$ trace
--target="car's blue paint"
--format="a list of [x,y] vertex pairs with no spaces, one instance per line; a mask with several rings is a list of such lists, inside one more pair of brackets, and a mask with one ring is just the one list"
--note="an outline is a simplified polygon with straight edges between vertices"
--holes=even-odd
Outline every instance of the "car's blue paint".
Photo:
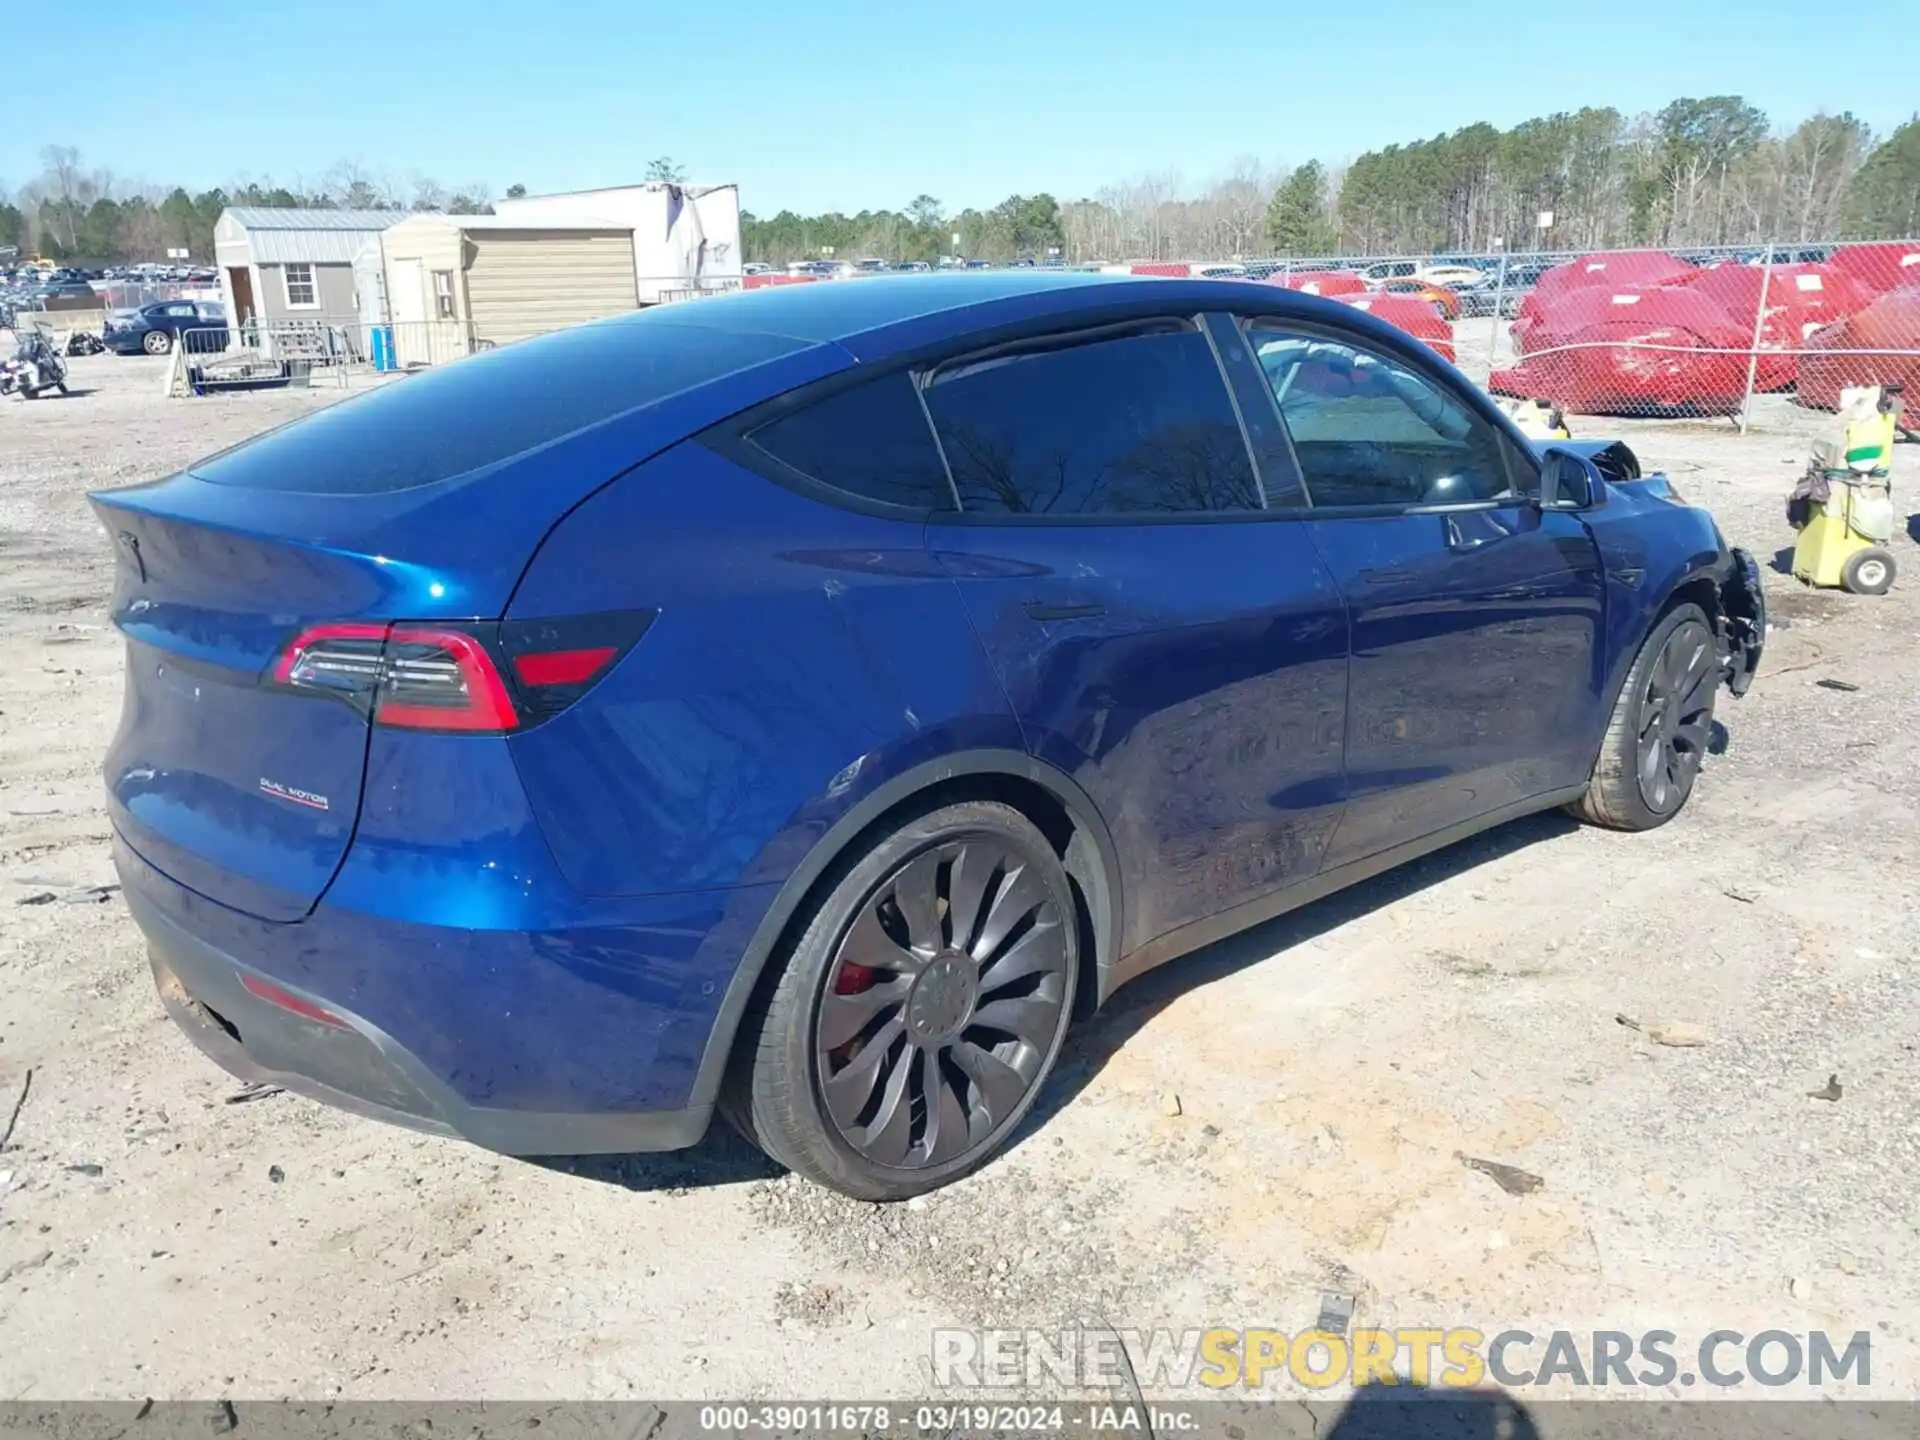
[[1578,517],[1518,505],[1458,512],[1313,520],[1308,527],[1345,593],[1353,627],[1345,766],[1349,793],[1347,812],[1326,858],[1330,866],[1360,859],[1421,834],[1584,780],[1592,759],[1581,721],[1595,709],[1603,635],[1603,588],[1597,551]]
[[[1344,330],[1452,388],[1462,383],[1422,347],[1350,307],[1244,282],[1146,280],[1030,272],[795,287],[669,308],[510,347],[393,386],[167,481],[94,499],[119,554],[114,616],[128,637],[128,707],[107,768],[125,883],[171,925],[388,1035],[463,1103],[535,1113],[665,1111],[706,1104],[746,993],[811,884],[887,805],[953,775],[1012,774],[1066,798],[1098,840],[1081,883],[1102,897],[1097,962],[1111,974],[1178,934],[1396,845],[1578,786],[1590,768],[1620,674],[1675,586],[1725,568],[1726,551],[1707,513],[1678,504],[1657,478],[1612,486],[1605,505],[1576,516],[1523,504],[1394,517],[1279,515],[1168,524],[1041,525],[863,513],[784,488],[697,439],[707,427],[821,377],[1017,333],[1145,313],[1262,313]],[[311,621],[533,619],[632,609],[658,612],[643,641],[581,701],[551,721],[503,738],[371,729],[346,705],[270,692],[259,683],[280,646]],[[460,471],[366,494],[315,494],[297,477],[341,466],[443,466],[425,420],[465,401],[522,405],[528,444]],[[676,388],[673,346],[707,353],[738,335],[740,364]],[[588,407],[547,398],[574,374],[601,397]],[[1484,395],[1456,391],[1520,448],[1524,442]],[[280,798],[262,780],[327,798],[325,811]],[[1032,603],[1100,611],[1034,620]]]
[[[1342,811],[1347,619],[1339,592],[1303,523],[1276,522],[1034,527],[1016,524],[948,523],[931,526],[930,544],[962,595],[1020,721],[1031,753],[1075,778],[1109,819],[1121,861],[1122,948],[1129,950],[1259,891],[1312,876]],[[1036,621],[1026,607],[1035,600],[1067,609],[1098,608],[1097,614]]]
[[877,518],[836,509],[781,488],[694,443],[669,452],[581,507],[542,549],[513,600],[512,615],[571,614],[638,604],[662,612],[646,639],[580,706],[510,742],[561,868],[589,894],[626,894],[784,880],[822,823],[894,774],[924,759],[974,748],[1020,748],[1020,731],[971,633],[959,595],[928,556],[921,521]]
[[[472,1105],[540,1112],[672,1111],[687,1107],[728,979],[777,887],[762,886],[600,902],[574,894],[545,861],[544,884],[530,873],[541,866],[539,835],[525,832],[488,845],[492,860],[417,857],[414,867],[392,865],[397,849],[361,867],[358,846],[326,903],[299,925],[278,924],[214,903],[119,846],[115,864],[126,888],[212,948],[347,1011],[388,1033],[455,1095]],[[491,886],[482,902],[439,904],[439,920],[390,914],[406,897],[393,886],[403,878],[438,888],[480,881]],[[517,864],[524,893],[516,897],[493,877]]]

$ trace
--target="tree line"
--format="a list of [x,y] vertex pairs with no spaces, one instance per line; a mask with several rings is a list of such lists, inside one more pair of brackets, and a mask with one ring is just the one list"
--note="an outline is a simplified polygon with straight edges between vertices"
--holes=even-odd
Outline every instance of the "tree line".
[[[1920,233],[1920,115],[1882,138],[1851,113],[1818,114],[1784,129],[1738,95],[1677,99],[1656,112],[1630,117],[1606,107],[1542,116],[1503,130],[1485,122],[1330,164],[1315,160],[1279,171],[1249,157],[1195,190],[1175,171],[1145,175],[1064,203],[1047,193],[1010,196],[995,207],[950,213],[937,197],[922,193],[900,211],[742,214],[744,258],[777,264],[822,256],[930,261],[949,254],[1000,261],[1057,256],[1067,262],[1465,251],[1679,246],[1910,236]],[[312,181],[245,181],[201,191],[123,183],[108,170],[87,167],[73,147],[48,146],[40,174],[12,191],[0,184],[0,245],[79,264],[158,260],[176,248],[210,261],[214,223],[229,204],[490,214],[494,194],[483,181],[450,187],[419,173],[397,176],[344,161]],[[645,178],[685,182],[682,166],[665,156],[647,165]]]
[[[213,231],[221,213],[230,206],[472,214],[493,214],[493,190],[484,180],[451,187],[418,172],[400,176],[344,160],[314,180],[246,180],[197,192],[121,182],[110,170],[88,167],[77,148],[54,145],[42,150],[42,172],[13,192],[0,183],[0,247],[71,264],[100,265],[162,261],[174,250],[187,250],[193,262],[206,263],[213,259]],[[648,163],[645,179],[686,183],[685,170],[669,156]],[[503,193],[507,199],[527,195],[526,185],[512,184]]]
[[903,211],[743,216],[746,257],[776,264],[823,254],[930,260],[945,253],[1000,261],[1058,253],[1067,261],[1465,252],[1711,245],[1920,235],[1920,116],[1881,138],[1850,113],[1818,114],[1782,131],[1738,95],[1680,99],[1646,116],[1595,107],[1531,119],[1505,131],[1481,122],[1426,140],[1374,150],[1337,165],[1312,161],[1278,172],[1249,157],[1193,192],[1175,172],[1148,174],[1063,204],[1048,194],[1010,197],[990,210],[947,215],[936,198],[922,194]]

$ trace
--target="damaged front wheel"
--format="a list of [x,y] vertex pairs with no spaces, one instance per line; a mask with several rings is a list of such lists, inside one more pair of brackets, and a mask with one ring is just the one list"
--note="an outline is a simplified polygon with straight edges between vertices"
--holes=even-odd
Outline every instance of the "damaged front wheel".
[[1707,615],[1697,604],[1680,604],[1662,618],[1641,647],[1617,699],[1585,796],[1569,809],[1592,823],[1623,830],[1649,830],[1676,816],[1690,795],[1711,738],[1715,701],[1725,672],[1720,647]]

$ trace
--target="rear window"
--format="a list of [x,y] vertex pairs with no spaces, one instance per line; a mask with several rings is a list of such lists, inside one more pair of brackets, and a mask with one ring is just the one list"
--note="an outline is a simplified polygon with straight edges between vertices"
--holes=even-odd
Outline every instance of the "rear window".
[[377,494],[416,488],[472,472],[658,400],[810,345],[790,337],[625,320],[589,325],[484,353],[398,381],[290,424],[191,467],[198,479],[245,488],[315,494]]
[[1263,503],[1230,396],[1207,338],[1189,326],[960,363],[936,373],[924,394],[965,512],[974,513],[1081,517],[1259,510]]

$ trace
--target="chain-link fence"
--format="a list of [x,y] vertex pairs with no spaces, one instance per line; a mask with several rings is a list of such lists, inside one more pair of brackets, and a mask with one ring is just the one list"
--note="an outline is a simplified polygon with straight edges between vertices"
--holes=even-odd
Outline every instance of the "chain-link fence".
[[1328,256],[1227,266],[1191,265],[1189,274],[1223,271],[1344,301],[1416,335],[1498,396],[1544,400],[1578,416],[1695,420],[1725,417],[1747,428],[1804,430],[1850,386],[1898,384],[1920,395],[1920,241],[1568,254],[1439,254],[1419,256]]
[[[1573,416],[1659,420],[1730,420],[1741,427],[1802,432],[1819,425],[1847,386],[1899,384],[1915,393],[1914,418],[1920,423],[1920,241],[1569,254],[1562,252],[1313,257],[1243,263],[1119,262],[1093,269],[1214,276],[1285,286],[1347,303],[1416,336],[1497,396],[1543,400]],[[434,367],[570,323],[563,305],[529,305],[519,314],[496,303],[472,318],[458,312],[470,301],[450,291],[444,303],[456,313],[432,319],[249,322],[239,327],[197,331],[187,350],[239,372],[350,378]],[[774,283],[806,283],[821,277],[764,275],[740,279],[650,282],[665,304],[679,304]]]

